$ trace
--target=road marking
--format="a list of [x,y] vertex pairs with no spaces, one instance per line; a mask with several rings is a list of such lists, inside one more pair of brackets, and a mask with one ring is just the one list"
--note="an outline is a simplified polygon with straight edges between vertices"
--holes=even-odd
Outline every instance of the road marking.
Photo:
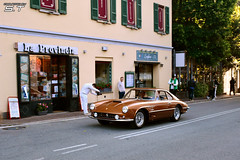
[[56,152],[60,151],[74,148],[84,146],[87,144],[80,144],[78,145],[72,146],[58,149],[52,151]]
[[42,157],[40,158],[34,160],[44,160],[46,158]]
[[69,154],[70,153],[79,151],[91,148],[98,146],[97,144],[89,146],[88,146],[77,149],[65,152],[61,153],[64,154]]
[[179,122],[176,124],[172,124],[160,127],[152,128],[154,129],[149,129],[132,133],[127,134],[114,137],[115,138],[121,140],[134,137],[148,134],[160,131],[177,127],[193,123],[209,119],[217,117],[228,114],[240,111],[240,108],[236,108],[238,109],[234,109],[217,113],[193,119],[181,122]]

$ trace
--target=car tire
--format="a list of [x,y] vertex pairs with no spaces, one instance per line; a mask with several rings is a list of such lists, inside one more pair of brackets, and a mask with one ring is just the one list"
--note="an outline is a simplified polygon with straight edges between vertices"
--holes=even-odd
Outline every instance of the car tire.
[[109,123],[109,121],[102,120],[98,120],[99,124],[104,125],[108,125]]
[[181,117],[181,110],[179,106],[176,106],[174,110],[173,116],[171,118],[172,121],[178,121]]
[[141,128],[144,126],[146,118],[145,113],[142,111],[138,111],[135,116],[134,121],[132,123],[132,128],[138,128],[136,129]]

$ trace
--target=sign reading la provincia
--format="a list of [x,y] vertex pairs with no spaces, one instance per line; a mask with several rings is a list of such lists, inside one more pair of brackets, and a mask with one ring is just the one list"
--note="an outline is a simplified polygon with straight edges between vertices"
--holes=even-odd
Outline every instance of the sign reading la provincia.
[[20,52],[38,53],[49,54],[60,54],[73,55],[77,55],[78,53],[78,48],[76,47],[60,46],[53,45],[37,44],[28,43],[18,42],[17,45],[17,50]]

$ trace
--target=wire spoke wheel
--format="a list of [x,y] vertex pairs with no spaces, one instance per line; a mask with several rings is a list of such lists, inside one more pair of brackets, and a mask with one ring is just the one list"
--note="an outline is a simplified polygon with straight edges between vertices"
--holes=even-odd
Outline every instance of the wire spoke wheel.
[[174,121],[178,121],[180,119],[181,115],[181,111],[179,107],[177,105],[176,108],[175,107],[172,119]]
[[134,120],[133,125],[134,128],[142,128],[145,122],[145,116],[143,112],[141,111],[137,112],[137,113]]

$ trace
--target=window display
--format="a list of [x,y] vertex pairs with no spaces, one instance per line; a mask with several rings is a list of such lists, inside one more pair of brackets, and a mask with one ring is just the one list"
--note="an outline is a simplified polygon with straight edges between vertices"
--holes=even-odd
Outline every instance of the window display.
[[96,70],[96,87],[102,92],[111,92],[112,90],[112,77],[111,79],[112,75],[112,71],[111,62],[97,61],[96,62],[96,66],[95,64]]
[[77,58],[73,58],[72,61],[72,96],[74,97],[78,97],[78,60]]
[[20,59],[20,72],[21,94],[21,101],[24,102],[28,102],[29,100],[29,66],[28,68],[29,64],[29,60],[27,56],[21,56]]
[[51,98],[51,83],[50,79],[51,67],[51,60],[50,56],[46,56],[30,55],[30,69],[31,95],[31,100],[47,100]]

